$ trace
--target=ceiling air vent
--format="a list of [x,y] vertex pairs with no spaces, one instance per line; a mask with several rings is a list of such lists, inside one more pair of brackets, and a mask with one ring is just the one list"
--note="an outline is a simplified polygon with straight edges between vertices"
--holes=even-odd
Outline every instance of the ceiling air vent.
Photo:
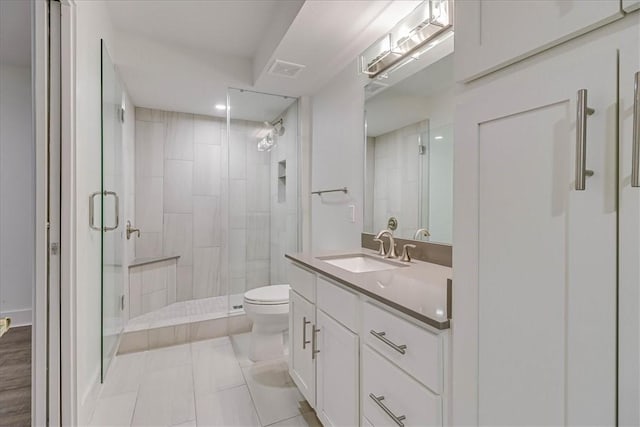
[[275,60],[269,70],[269,74],[277,76],[285,77],[290,78],[297,78],[300,73],[305,67],[304,65],[297,64],[280,60]]
[[373,80],[368,83],[365,87],[365,94],[368,98],[369,97],[386,88],[388,85],[377,80]]

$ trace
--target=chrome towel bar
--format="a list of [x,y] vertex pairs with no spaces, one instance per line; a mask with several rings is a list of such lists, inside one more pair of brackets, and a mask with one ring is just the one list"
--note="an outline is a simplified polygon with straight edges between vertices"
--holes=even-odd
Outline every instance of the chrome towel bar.
[[316,194],[321,196],[323,193],[342,192],[346,194],[348,193],[348,191],[347,187],[342,187],[344,188],[334,189],[324,190],[314,191],[310,194]]

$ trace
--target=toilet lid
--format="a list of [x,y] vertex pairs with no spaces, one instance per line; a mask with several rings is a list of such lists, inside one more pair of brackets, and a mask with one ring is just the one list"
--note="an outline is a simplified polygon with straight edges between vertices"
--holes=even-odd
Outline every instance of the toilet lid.
[[250,290],[245,293],[244,299],[250,302],[261,304],[281,304],[288,303],[289,299],[289,291],[290,287],[287,283],[282,285],[274,285],[266,286]]

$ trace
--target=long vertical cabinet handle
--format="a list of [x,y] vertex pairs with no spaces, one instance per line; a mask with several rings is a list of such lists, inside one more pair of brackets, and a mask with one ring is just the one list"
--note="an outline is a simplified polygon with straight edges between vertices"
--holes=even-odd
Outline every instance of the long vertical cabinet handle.
[[317,349],[317,333],[321,330],[315,326],[317,325],[313,325],[312,330],[312,359],[316,359],[316,354],[320,352],[321,351]]
[[587,93],[587,89],[580,89],[577,93],[577,107],[576,130],[576,160],[575,183],[575,190],[582,191],[586,189],[586,176],[590,176],[594,172],[586,170],[586,155],[587,133],[587,116],[591,115],[596,111],[588,107]]
[[114,227],[104,227],[104,231],[111,231],[116,230],[119,226],[119,197],[117,193],[112,191],[104,191],[104,196],[114,196],[115,200],[115,220],[116,222]]
[[302,327],[303,331],[302,344],[302,348],[303,350],[306,349],[306,345],[311,343],[311,341],[308,341],[306,335],[306,326],[311,323],[311,322],[306,319],[306,317],[303,317],[303,323]]
[[95,197],[102,194],[101,192],[93,192],[89,197],[89,222],[90,228],[95,230],[102,231],[101,227],[95,225],[95,214],[94,201]]
[[631,184],[632,187],[640,187],[640,71],[635,73],[634,86],[634,97],[633,120],[632,152],[632,161]]

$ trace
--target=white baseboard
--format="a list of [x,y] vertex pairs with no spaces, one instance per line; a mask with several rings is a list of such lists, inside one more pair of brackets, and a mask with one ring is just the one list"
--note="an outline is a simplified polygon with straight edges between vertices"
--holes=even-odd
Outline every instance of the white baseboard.
[[0,317],[7,317],[11,319],[11,327],[25,326],[32,325],[32,309],[25,309],[21,310],[8,311],[0,312]]

